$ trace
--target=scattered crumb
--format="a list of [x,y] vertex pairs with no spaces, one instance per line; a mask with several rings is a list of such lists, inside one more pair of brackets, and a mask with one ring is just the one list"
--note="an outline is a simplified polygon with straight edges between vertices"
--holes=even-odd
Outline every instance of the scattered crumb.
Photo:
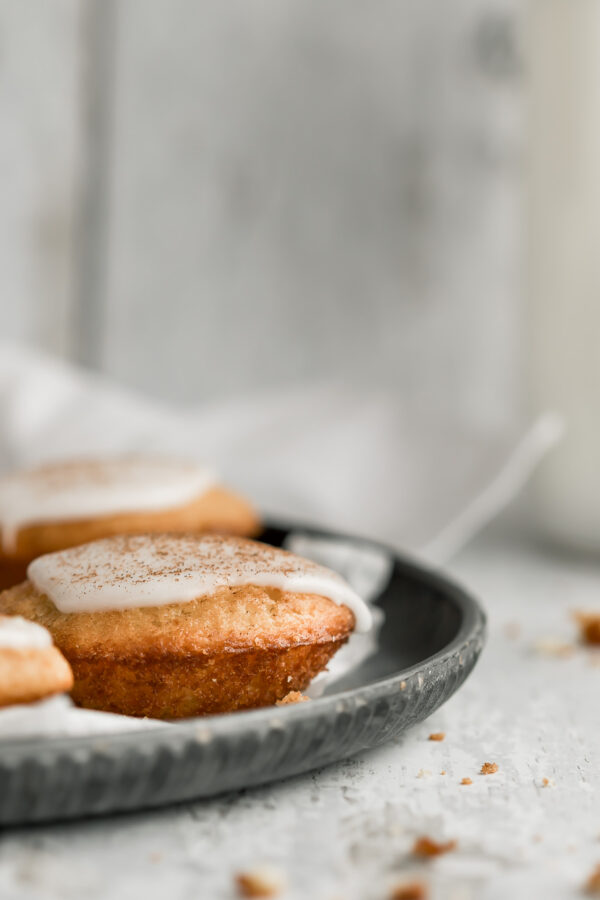
[[587,613],[578,611],[574,615],[579,626],[580,632],[580,639],[582,643],[589,645],[600,645],[600,613]]
[[399,884],[392,888],[389,895],[389,900],[427,900],[429,894],[427,885],[421,881],[412,881]]
[[504,632],[507,638],[513,640],[517,639],[520,635],[521,631],[521,627],[519,623],[515,622],[507,622],[504,627]]
[[461,780],[460,784],[463,785],[470,785],[473,783],[471,778],[467,777],[465,777]]
[[431,771],[429,770],[424,769],[420,769],[418,773],[417,774],[417,778],[427,778],[431,776]]
[[487,775],[496,773],[498,770],[498,764],[494,763],[485,762],[482,766],[480,772],[481,775]]
[[155,851],[151,853],[149,858],[152,863],[158,863],[162,860],[163,856],[163,854],[159,851]]
[[585,893],[596,896],[600,896],[600,864],[598,864],[588,878],[583,889]]
[[440,775],[446,775],[446,770],[441,770]]
[[296,703],[305,702],[310,700],[310,698],[298,691],[292,691],[287,694],[283,699],[276,701],[276,706],[282,706]]
[[554,787],[555,783],[553,779],[550,779],[546,777],[545,776],[542,780],[542,786],[545,787]]
[[572,656],[575,651],[575,647],[571,644],[552,637],[546,637],[538,640],[533,644],[534,650],[539,654],[559,658],[566,658]]
[[285,880],[281,871],[271,866],[263,865],[247,871],[237,874],[235,879],[239,895],[246,898],[265,898],[276,897],[284,890],[285,884]]
[[434,732],[436,733],[432,733],[428,736],[430,741],[440,742],[444,740],[446,736],[444,732]]
[[532,837],[532,841],[535,843],[541,843],[543,840],[543,836],[539,834],[537,834]]
[[426,836],[423,836],[415,840],[412,851],[413,855],[423,858],[429,858],[439,856],[454,850],[457,845],[457,840],[452,840],[445,842],[438,842]]
[[400,684],[400,690],[402,691],[406,690],[407,685],[406,682],[407,681],[401,681]]

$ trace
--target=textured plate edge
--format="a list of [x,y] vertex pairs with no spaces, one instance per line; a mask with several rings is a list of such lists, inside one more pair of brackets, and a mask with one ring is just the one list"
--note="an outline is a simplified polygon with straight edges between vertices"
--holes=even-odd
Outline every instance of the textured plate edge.
[[[433,712],[459,688],[475,666],[486,639],[486,616],[477,601],[463,588],[440,572],[399,554],[379,542],[306,526],[286,524],[281,530],[304,530],[308,533],[345,539],[371,545],[389,552],[401,574],[450,597],[461,611],[461,625],[455,637],[441,650],[409,668],[366,685],[315,699],[309,704],[280,708],[272,707],[192,720],[169,728],[148,729],[113,735],[6,742],[0,750],[0,772],[6,778],[12,769],[20,782],[31,787],[29,807],[21,798],[4,796],[0,805],[0,823],[20,824],[155,807],[171,802],[190,800],[192,796],[160,793],[160,760],[167,766],[180,763],[192,765],[213,747],[229,751],[227,739],[251,741],[264,752],[270,752],[279,768],[273,776],[263,770],[241,782],[235,776],[216,790],[203,788],[193,795],[198,798],[244,787],[250,787],[305,772],[384,742]],[[364,711],[364,723],[346,753],[324,749],[328,741],[322,739],[322,760],[312,756],[309,763],[294,762],[288,772],[281,754],[286,730],[298,736],[322,725],[325,732],[332,732],[342,716],[348,717],[353,729]],[[53,774],[57,789],[76,770],[88,791],[87,802],[64,803],[59,812],[52,813],[37,800],[35,791]],[[128,763],[133,767],[137,762],[148,768],[136,791],[122,799],[113,794],[112,803],[107,798],[113,785],[102,784],[102,771],[114,770],[125,777]],[[400,696],[413,707],[410,720],[393,722],[392,698]],[[374,740],[373,718],[378,708],[386,709],[386,719]],[[439,673],[442,687],[432,703],[430,684]],[[141,788],[154,777],[155,792],[151,797]],[[226,760],[219,773],[226,771]]]

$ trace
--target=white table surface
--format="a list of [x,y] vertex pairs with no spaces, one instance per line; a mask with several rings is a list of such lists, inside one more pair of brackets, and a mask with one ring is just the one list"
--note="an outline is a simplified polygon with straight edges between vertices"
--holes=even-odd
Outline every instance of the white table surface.
[[[234,873],[265,861],[281,867],[289,882],[284,897],[320,900],[386,898],[391,885],[415,874],[429,881],[432,899],[578,898],[583,881],[600,859],[600,655],[581,649],[564,658],[533,648],[540,639],[574,640],[570,609],[600,609],[600,564],[560,556],[517,542],[490,536],[480,539],[458,558],[450,570],[482,598],[489,614],[490,634],[481,662],[459,694],[421,726],[383,748],[307,776],[214,800],[143,814],[4,832],[0,840],[0,898],[104,899],[139,898],[235,898]],[[421,834],[458,840],[458,849],[426,865],[415,864],[409,853],[413,842]],[[500,771],[488,777],[477,774],[484,761],[497,762]],[[426,739],[431,731],[446,731],[444,743]],[[506,633],[512,622],[520,626],[517,638]],[[465,775],[473,778],[472,786],[459,785]]]

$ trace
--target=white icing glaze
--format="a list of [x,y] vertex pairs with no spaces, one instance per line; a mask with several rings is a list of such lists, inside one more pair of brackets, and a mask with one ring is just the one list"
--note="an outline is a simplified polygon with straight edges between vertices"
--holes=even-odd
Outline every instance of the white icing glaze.
[[50,634],[43,626],[29,621],[19,616],[0,616],[0,649],[43,649],[52,645],[52,639]]
[[183,602],[213,593],[218,587],[252,585],[277,588],[289,592],[317,594],[349,607],[355,615],[357,631],[365,631],[371,626],[371,614],[367,605],[341,576],[322,566],[280,549],[245,539],[213,536],[171,535],[140,535],[108,538],[37,558],[29,566],[27,575],[39,591],[45,593],[63,613],[84,612],[160,605]]
[[83,460],[50,464],[36,469],[17,472],[0,479],[0,525],[2,532],[2,543],[6,553],[14,548],[19,529],[27,525],[52,521],[60,522],[115,514],[165,510],[186,504],[204,493],[214,482],[213,474],[199,465],[164,459],[130,456],[104,460]]

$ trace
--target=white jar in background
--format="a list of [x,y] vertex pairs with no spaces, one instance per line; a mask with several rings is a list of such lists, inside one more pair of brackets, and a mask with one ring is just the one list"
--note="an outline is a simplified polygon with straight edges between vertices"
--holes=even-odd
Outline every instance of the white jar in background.
[[536,409],[554,409],[565,416],[566,436],[541,467],[533,487],[535,516],[539,529],[548,536],[584,550],[600,551],[600,0],[530,0],[526,40],[527,76],[529,80],[527,194],[528,230],[526,234],[529,306],[528,362],[533,403]]

